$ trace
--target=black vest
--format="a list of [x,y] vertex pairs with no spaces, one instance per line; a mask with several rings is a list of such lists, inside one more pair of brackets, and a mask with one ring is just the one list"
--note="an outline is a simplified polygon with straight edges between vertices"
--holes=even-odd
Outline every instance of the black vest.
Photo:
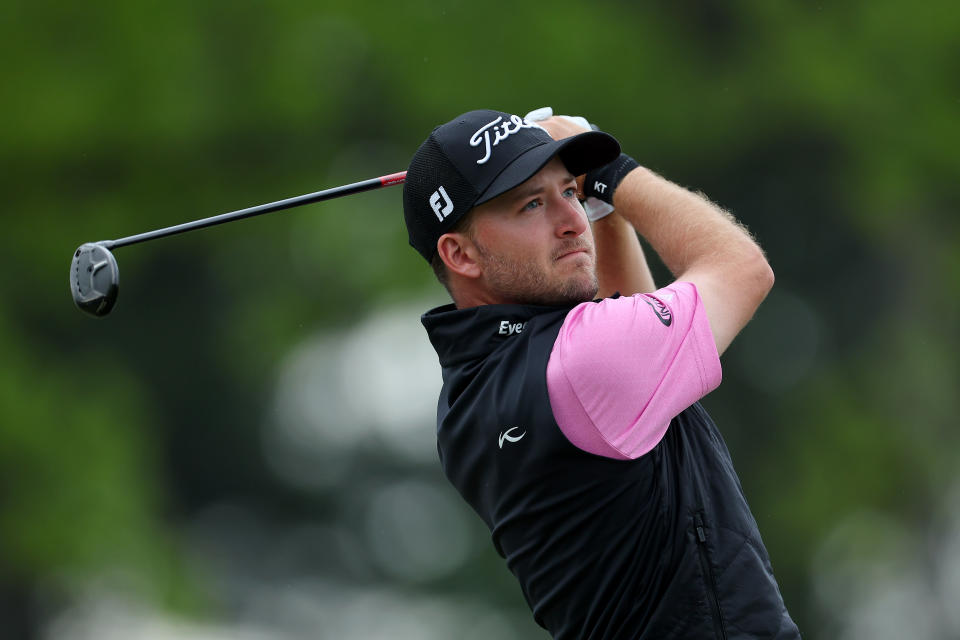
[[438,403],[438,448],[444,473],[491,530],[494,545],[518,580],[536,621],[558,639],[800,638],[783,602],[763,544],[720,433],[702,407],[696,403],[674,418],[660,444],[638,460],[618,461],[587,453],[570,444],[558,427],[550,407],[545,367],[568,308],[492,305],[459,310],[449,305],[429,311],[422,319],[442,365],[443,386]]

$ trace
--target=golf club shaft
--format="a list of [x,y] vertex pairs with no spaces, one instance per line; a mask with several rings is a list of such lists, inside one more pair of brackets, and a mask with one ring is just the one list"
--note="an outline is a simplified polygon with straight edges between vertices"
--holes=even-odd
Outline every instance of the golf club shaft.
[[293,197],[274,202],[251,207],[206,218],[113,240],[108,240],[97,243],[108,249],[134,244],[246,218],[349,195],[379,188],[403,183],[406,175],[404,171],[316,192]]

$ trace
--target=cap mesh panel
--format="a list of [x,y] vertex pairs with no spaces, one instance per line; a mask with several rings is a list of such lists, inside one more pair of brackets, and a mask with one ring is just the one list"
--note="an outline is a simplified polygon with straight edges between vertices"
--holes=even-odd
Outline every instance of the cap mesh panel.
[[[448,230],[472,207],[478,196],[477,192],[461,175],[449,161],[432,135],[420,147],[411,161],[407,171],[403,194],[404,212],[410,244],[429,261],[435,252],[437,239]],[[453,205],[453,211],[441,221],[430,205],[430,197],[442,186]]]

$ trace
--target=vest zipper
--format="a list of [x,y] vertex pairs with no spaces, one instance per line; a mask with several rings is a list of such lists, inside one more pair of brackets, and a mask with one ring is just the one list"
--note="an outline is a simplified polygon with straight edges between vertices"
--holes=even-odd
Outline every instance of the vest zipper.
[[716,591],[716,585],[707,552],[705,529],[701,511],[694,514],[695,526],[695,531],[701,564],[704,575],[709,596],[715,631],[717,638],[724,640],[728,640],[723,624],[720,606]]

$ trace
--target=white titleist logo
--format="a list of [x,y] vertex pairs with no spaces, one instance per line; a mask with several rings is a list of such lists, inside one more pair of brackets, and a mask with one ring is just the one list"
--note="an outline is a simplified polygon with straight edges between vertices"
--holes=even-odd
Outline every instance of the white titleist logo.
[[[542,128],[538,124],[526,121],[516,115],[511,115],[509,120],[501,122],[504,118],[500,116],[476,131],[469,140],[469,144],[474,147],[485,144],[485,154],[476,164],[485,164],[490,159],[492,147],[513,134],[524,128]],[[495,136],[491,143],[491,130]]]
[[503,448],[504,441],[517,442],[525,436],[525,431],[518,436],[511,436],[510,433],[511,432],[519,428],[520,427],[513,427],[501,433],[499,437],[499,448]]
[[503,335],[512,335],[521,333],[525,325],[523,322],[511,323],[506,320],[500,322],[498,334]]
[[432,193],[429,199],[429,204],[438,218],[438,220],[442,222],[444,218],[448,216],[453,210],[453,204],[442,185],[438,190]]

